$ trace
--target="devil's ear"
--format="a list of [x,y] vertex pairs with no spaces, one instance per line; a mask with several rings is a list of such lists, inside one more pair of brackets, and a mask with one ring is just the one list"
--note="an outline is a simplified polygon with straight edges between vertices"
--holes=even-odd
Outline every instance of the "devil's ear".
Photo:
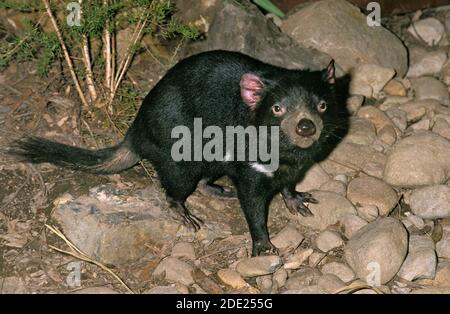
[[251,110],[255,110],[258,104],[261,100],[261,94],[265,87],[265,86],[261,79],[256,75],[252,73],[246,73],[241,77],[240,86],[240,90],[242,99],[246,105],[248,105]]
[[327,67],[323,72],[323,80],[329,84],[335,85],[334,84],[336,83],[335,66],[335,61],[332,59]]

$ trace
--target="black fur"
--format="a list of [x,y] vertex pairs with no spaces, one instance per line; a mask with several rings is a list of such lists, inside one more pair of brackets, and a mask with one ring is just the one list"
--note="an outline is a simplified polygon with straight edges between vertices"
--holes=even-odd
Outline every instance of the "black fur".
[[[141,107],[123,142],[116,147],[93,151],[68,146],[38,138],[29,138],[19,141],[13,152],[31,162],[47,162],[93,172],[107,173],[116,172],[130,167],[143,158],[148,159],[155,167],[171,206],[183,217],[184,221],[198,228],[201,221],[190,213],[184,205],[185,200],[196,188],[200,181],[210,183],[223,176],[229,176],[237,189],[237,194],[248,223],[253,242],[253,255],[257,255],[266,250],[275,249],[268,238],[267,221],[269,204],[276,193],[282,192],[287,204],[302,214],[308,214],[302,202],[314,202],[310,195],[295,192],[295,186],[310,166],[327,155],[345,134],[348,127],[347,114],[345,103],[347,82],[343,80],[334,81],[334,73],[326,70],[319,72],[289,70],[266,64],[240,53],[220,51],[211,51],[187,58],[173,67],[145,98]],[[323,123],[321,137],[306,149],[292,144],[292,136],[280,131],[280,168],[270,177],[250,167],[248,162],[173,161],[171,154],[172,145],[178,140],[170,137],[173,127],[183,125],[192,129],[194,118],[202,118],[203,128],[209,125],[219,126],[225,131],[225,126],[280,125],[283,119],[273,115],[271,108],[275,103],[283,103],[291,115],[300,110],[308,111]],[[256,95],[260,100],[252,110],[242,99],[240,81],[245,73],[251,73],[260,78],[264,88]],[[317,104],[323,100],[329,105],[324,113],[317,112]],[[299,102],[307,107],[298,107]]]

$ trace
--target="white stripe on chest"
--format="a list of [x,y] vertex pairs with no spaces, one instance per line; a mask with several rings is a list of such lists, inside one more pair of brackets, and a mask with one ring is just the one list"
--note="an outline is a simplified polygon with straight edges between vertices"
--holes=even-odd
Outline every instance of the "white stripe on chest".
[[269,170],[265,165],[258,163],[254,162],[256,163],[251,163],[250,166],[258,172],[262,173],[269,177],[273,177],[274,176],[274,172]]

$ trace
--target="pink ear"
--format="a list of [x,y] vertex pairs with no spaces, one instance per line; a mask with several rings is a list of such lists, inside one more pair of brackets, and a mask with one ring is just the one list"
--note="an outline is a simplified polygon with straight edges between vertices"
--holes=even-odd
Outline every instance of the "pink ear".
[[249,106],[251,110],[255,110],[258,103],[260,102],[261,98],[260,92],[264,89],[264,84],[258,76],[254,74],[250,73],[245,73],[241,78],[240,84],[241,92],[241,96],[244,102]]

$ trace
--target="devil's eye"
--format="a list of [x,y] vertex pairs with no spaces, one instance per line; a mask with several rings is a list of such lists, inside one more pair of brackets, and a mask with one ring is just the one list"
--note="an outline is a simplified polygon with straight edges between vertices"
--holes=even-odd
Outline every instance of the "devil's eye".
[[284,114],[286,111],[285,107],[280,105],[273,105],[272,108],[272,113],[276,116],[280,116],[284,115]]
[[321,113],[325,112],[327,109],[327,103],[325,101],[321,101],[317,106],[317,110]]

